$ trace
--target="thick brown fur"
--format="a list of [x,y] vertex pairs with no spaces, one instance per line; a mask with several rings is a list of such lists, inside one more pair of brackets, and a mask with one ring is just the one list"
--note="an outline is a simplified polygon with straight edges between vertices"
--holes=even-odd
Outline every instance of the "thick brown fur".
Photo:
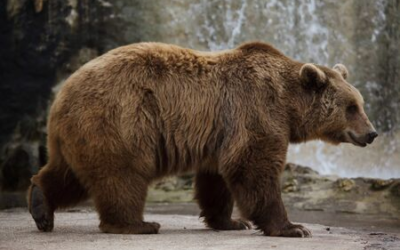
[[[356,135],[366,131],[361,95],[343,79],[339,71],[316,65],[305,65],[289,58],[268,44],[256,42],[243,45],[235,49],[219,52],[200,52],[171,45],[156,43],[141,43],[118,48],[86,64],[68,79],[58,94],[51,108],[48,124],[48,140],[49,162],[32,180],[32,186],[28,195],[31,212],[40,230],[51,231],[53,227],[53,214],[56,209],[73,205],[89,196],[93,199],[101,220],[100,229],[108,233],[157,233],[161,225],[143,221],[143,211],[148,185],[158,178],[190,171],[196,172],[196,197],[202,210],[201,214],[209,227],[222,230],[246,229],[250,226],[245,220],[231,220],[232,204],[236,203],[244,219],[250,220],[267,235],[302,237],[311,235],[307,228],[289,223],[280,193],[279,178],[285,162],[289,142],[302,142],[313,139],[322,139],[335,143],[349,141],[344,131],[352,126],[358,128]],[[348,102],[358,106],[358,113],[350,117],[346,109]]]

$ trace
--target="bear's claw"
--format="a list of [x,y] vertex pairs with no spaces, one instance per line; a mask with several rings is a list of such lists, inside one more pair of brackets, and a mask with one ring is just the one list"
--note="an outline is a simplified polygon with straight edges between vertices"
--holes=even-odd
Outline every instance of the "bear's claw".
[[45,197],[41,189],[35,185],[32,187],[31,196],[31,202],[29,210],[36,224],[37,228],[41,231],[46,232],[50,232],[53,230],[54,224],[54,220],[53,213],[50,212],[50,210],[47,205],[45,199]]
[[207,222],[208,227],[209,227],[215,230],[245,230],[250,229],[252,228],[251,224],[247,221],[240,219],[235,220],[233,219],[229,219],[231,220],[227,220],[215,222],[216,221],[211,222]]
[[240,219],[236,220],[232,220],[233,223],[238,225],[238,230],[245,230],[252,229],[252,224],[251,226],[250,222]]
[[[284,228],[277,232],[272,233],[270,236],[293,237],[307,238],[312,237],[312,234],[310,230],[301,225],[297,224],[290,224],[290,225]],[[266,233],[266,235],[269,235],[269,234]]]

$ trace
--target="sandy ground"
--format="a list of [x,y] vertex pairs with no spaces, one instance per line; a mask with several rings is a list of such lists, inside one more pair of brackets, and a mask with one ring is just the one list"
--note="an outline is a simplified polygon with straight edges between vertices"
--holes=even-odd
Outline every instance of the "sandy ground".
[[68,212],[56,212],[55,229],[50,233],[42,233],[38,231],[28,212],[24,209],[0,210],[0,250],[16,250],[39,249],[43,250],[92,249],[116,249],[120,250],[127,249],[180,249],[184,250],[197,249],[281,249],[300,250],[304,249],[343,250],[400,249],[400,233],[392,233],[372,232],[335,227],[329,227],[316,224],[304,224],[313,231],[313,238],[300,239],[296,238],[279,238],[262,236],[257,230],[235,231],[215,231],[206,229],[197,216],[154,213],[150,212],[145,215],[146,220],[159,222],[161,226],[160,235],[123,235],[101,234],[98,228],[99,221],[95,212],[90,209],[79,209]]

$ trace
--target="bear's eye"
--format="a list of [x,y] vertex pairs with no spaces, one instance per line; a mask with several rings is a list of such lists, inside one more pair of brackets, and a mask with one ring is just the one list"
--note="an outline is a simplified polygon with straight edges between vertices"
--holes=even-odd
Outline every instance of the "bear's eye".
[[347,108],[347,112],[350,114],[356,114],[358,112],[358,108],[357,105],[349,105]]

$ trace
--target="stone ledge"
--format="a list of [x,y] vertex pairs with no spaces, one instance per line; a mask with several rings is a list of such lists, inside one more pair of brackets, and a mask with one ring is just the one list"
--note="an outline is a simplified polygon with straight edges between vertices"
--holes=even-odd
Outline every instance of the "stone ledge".
[[55,230],[50,233],[42,233],[38,231],[28,212],[23,209],[13,209],[0,212],[0,249],[17,250],[32,249],[51,250],[56,249],[60,250],[73,249],[116,249],[120,250],[127,249],[182,249],[186,250],[197,249],[228,249],[232,250],[239,249],[295,249],[299,250],[306,249],[315,249],[336,250],[350,249],[354,250],[363,249],[399,249],[400,241],[400,234],[388,233],[357,231],[344,228],[322,226],[317,224],[305,224],[313,233],[313,238],[275,238],[262,236],[259,232],[254,230],[238,231],[215,231],[206,229],[196,216],[150,214],[145,215],[146,220],[159,222],[161,226],[160,235],[123,235],[101,234],[98,228],[98,219],[96,214],[89,210],[81,210],[73,212],[62,212],[56,213]]

